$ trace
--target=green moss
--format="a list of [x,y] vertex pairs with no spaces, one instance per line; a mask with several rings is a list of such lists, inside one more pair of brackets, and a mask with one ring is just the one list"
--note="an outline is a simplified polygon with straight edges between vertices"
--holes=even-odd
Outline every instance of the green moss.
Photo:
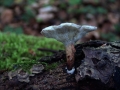
[[63,44],[59,42],[54,39],[47,38],[43,37],[38,37],[30,36],[20,35],[12,34],[0,33],[0,70],[8,69],[9,70],[17,69],[17,68],[21,67],[26,70],[30,68],[33,64],[38,63],[37,60],[38,60],[42,57],[47,55],[51,55],[52,53],[38,51],[37,49],[40,48],[46,48],[55,50],[64,49],[64,48]]

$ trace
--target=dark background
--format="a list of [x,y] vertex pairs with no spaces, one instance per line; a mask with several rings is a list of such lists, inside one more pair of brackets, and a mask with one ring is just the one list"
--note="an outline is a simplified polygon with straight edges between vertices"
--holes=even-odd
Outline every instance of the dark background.
[[84,38],[82,39],[83,41],[92,39],[93,40],[98,39],[102,40],[111,41],[119,40],[120,38],[120,0],[1,0],[0,3],[0,31],[3,32],[10,32],[19,34],[23,34],[23,33],[28,35],[41,36],[40,32],[43,28],[48,26],[51,25],[57,25],[61,23],[68,22],[76,23],[77,24],[82,25],[84,24],[97,26],[98,28],[98,30],[90,33]]

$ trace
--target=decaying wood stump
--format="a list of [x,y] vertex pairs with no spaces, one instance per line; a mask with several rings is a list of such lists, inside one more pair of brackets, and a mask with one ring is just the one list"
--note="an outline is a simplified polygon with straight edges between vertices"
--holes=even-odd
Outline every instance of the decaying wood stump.
[[[75,66],[76,68],[75,79],[79,84],[82,87],[79,82],[83,82],[86,81],[87,83],[90,79],[90,82],[88,83],[92,83],[95,84],[95,87],[91,85],[92,86],[91,89],[90,88],[90,86],[88,85],[84,88],[87,88],[84,90],[90,89],[90,90],[102,90],[112,88],[112,89],[116,87],[119,88],[118,84],[119,82],[120,76],[118,74],[119,74],[120,60],[120,42],[113,42],[97,41],[91,41],[81,44],[79,44],[75,46],[76,50],[75,57]],[[96,85],[96,80],[98,82],[98,86]],[[98,88],[99,84],[103,86]],[[89,79],[87,82],[86,79],[86,78],[90,78]],[[95,88],[96,87],[96,89],[92,89]],[[117,66],[117,70],[116,68]],[[115,76],[117,75],[117,77]],[[115,78],[119,78],[117,79]],[[85,86],[84,84],[83,86]],[[82,90],[82,88],[80,89]]]
[[[81,80],[86,78],[87,77],[91,78],[92,79],[97,80],[103,83],[107,86],[108,82],[110,84],[112,78],[112,85],[113,83],[115,84],[108,87],[115,88],[118,90],[120,90],[120,85],[119,87],[120,81],[120,68],[119,70],[120,66],[120,42],[111,42],[95,41],[91,41],[80,45],[75,46],[78,47],[80,47],[81,45],[82,50],[83,51],[81,51],[84,56],[84,58],[83,58],[81,63],[77,68],[77,72],[75,76],[76,80],[77,81],[81,81]],[[90,90],[93,90],[94,90],[94,89],[91,89],[93,88],[93,86]],[[105,89],[100,89],[102,90],[107,89],[103,88]],[[95,89],[96,90],[98,90],[98,88]]]

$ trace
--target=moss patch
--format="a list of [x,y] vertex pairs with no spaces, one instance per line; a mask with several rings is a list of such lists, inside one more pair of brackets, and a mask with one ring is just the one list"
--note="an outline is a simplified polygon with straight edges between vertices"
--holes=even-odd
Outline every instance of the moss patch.
[[38,60],[42,57],[47,55],[51,55],[51,53],[38,51],[37,49],[40,48],[46,48],[55,50],[64,49],[64,48],[63,44],[59,42],[54,39],[47,38],[43,37],[36,37],[32,36],[20,35],[12,34],[0,33],[0,70],[6,70],[4,69],[13,70],[18,68],[21,67],[26,70],[30,68],[33,64],[38,63],[37,60]]

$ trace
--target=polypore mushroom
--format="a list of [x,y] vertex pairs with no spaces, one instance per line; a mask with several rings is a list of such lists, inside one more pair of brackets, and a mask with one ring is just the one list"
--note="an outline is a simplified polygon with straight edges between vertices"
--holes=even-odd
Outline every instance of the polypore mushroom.
[[72,74],[75,70],[73,66],[74,64],[74,54],[76,51],[74,47],[74,44],[86,34],[89,32],[93,31],[97,29],[98,28],[94,26],[84,25],[80,26],[82,25],[78,25],[73,23],[61,23],[63,24],[51,26],[44,28],[41,32],[43,35],[49,38],[53,38],[61,42],[65,45],[66,50],[67,66],[67,73],[71,73]]

